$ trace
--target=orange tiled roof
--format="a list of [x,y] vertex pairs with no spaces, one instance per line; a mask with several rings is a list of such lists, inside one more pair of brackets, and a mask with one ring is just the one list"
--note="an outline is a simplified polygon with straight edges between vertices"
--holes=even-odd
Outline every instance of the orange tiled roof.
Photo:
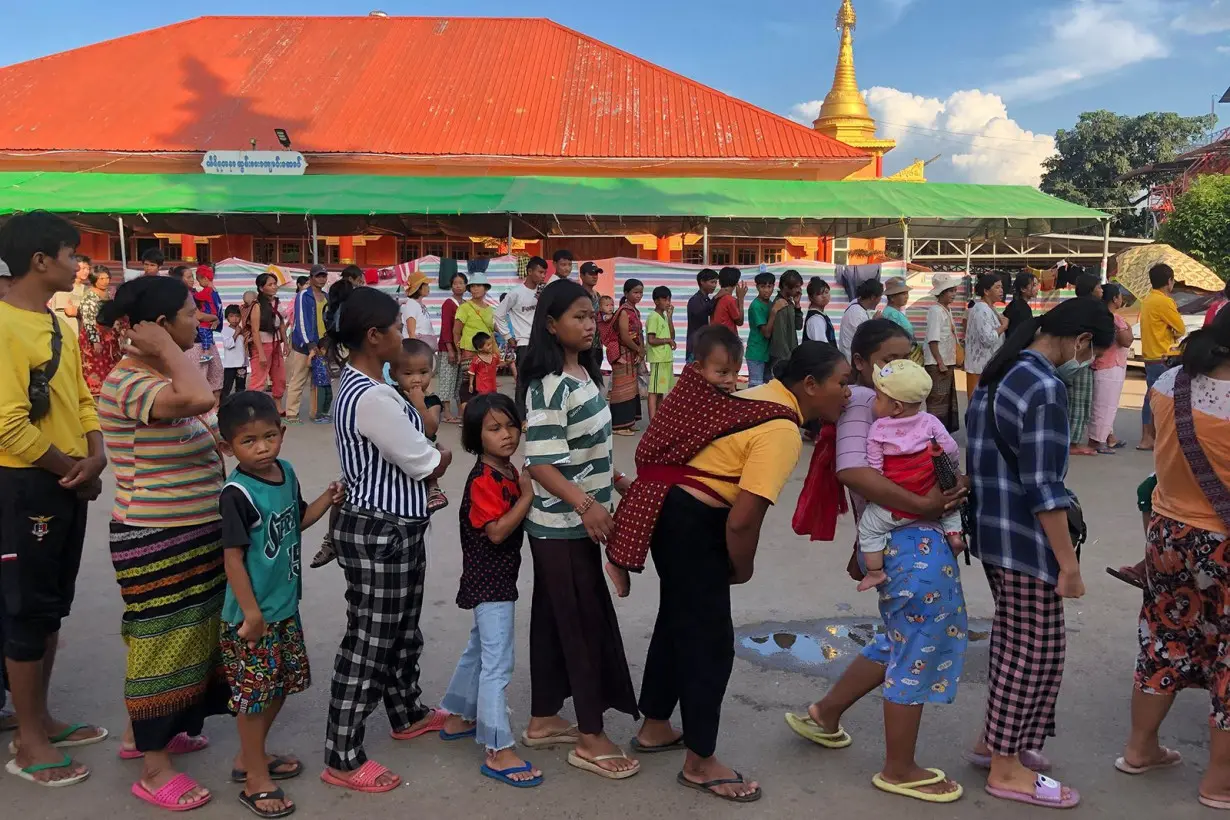
[[866,153],[545,19],[362,17],[203,17],[0,69],[0,150],[81,150],[155,152],[245,148],[253,137],[271,149],[273,127],[287,128],[297,151],[419,156],[716,159],[847,161],[866,158]]

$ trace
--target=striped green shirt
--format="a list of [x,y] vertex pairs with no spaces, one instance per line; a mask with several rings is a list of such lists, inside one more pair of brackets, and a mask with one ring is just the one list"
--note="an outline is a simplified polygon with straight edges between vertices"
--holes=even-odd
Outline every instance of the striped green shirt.
[[[591,380],[581,381],[566,374],[553,374],[529,383],[527,398],[526,465],[531,466],[548,465],[556,467],[566,479],[573,482],[611,511],[613,495],[612,431],[610,410],[596,383]],[[542,539],[580,539],[589,538],[580,518],[569,504],[549,494],[535,481],[533,503],[526,522],[526,530],[530,536]]]

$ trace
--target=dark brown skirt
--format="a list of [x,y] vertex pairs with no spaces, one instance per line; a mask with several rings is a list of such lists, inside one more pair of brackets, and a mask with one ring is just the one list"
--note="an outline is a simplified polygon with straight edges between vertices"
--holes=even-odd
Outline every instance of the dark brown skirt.
[[531,713],[536,718],[556,715],[571,696],[580,732],[589,735],[603,732],[603,714],[611,708],[636,718],[640,717],[617,619],[603,571],[600,545],[591,541],[529,538],[534,567],[534,586],[531,611],[530,658],[532,702]]
[[948,365],[946,373],[941,373],[936,365],[929,365],[924,368],[932,379],[933,386],[926,402],[927,411],[938,418],[950,433],[958,431],[960,427],[957,392],[955,388],[955,368]]

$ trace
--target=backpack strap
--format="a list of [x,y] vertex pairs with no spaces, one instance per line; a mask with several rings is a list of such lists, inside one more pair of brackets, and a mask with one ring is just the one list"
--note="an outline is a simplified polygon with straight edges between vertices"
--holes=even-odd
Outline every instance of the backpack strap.
[[1230,532],[1230,492],[1215,472],[1197,437],[1192,409],[1191,394],[1191,377],[1186,371],[1180,370],[1175,379],[1175,426],[1180,446],[1191,471],[1206,499],[1221,519],[1226,528]]

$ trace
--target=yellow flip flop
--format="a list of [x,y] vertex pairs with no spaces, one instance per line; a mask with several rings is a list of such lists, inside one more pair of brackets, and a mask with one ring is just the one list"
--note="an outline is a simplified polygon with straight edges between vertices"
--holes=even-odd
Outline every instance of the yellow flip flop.
[[946,774],[941,770],[933,768],[927,768],[934,776],[920,781],[901,784],[893,784],[888,782],[878,773],[872,777],[873,785],[878,789],[887,793],[911,798],[930,803],[953,803],[962,797],[964,790],[958,782],[956,790],[947,793],[933,794],[921,791],[921,787],[929,786],[944,782],[947,778]]
[[840,725],[835,733],[826,732],[808,715],[799,715],[792,713],[787,713],[784,720],[792,730],[805,739],[829,749],[841,749],[850,746],[854,740]]

